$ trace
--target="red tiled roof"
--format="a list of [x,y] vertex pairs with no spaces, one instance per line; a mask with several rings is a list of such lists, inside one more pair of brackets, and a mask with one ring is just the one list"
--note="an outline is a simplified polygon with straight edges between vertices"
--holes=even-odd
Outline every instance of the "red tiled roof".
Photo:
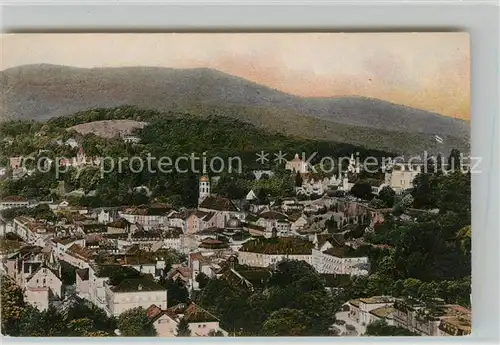
[[21,196],[6,196],[0,201],[3,202],[26,202],[27,200],[27,199]]

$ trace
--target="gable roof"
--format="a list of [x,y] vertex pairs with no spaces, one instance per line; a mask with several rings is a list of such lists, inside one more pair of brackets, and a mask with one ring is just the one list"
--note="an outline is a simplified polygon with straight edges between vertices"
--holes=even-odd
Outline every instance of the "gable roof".
[[182,303],[172,307],[166,310],[176,315],[183,314],[183,318],[189,323],[212,322],[218,322],[221,320],[206,310],[202,308],[194,303],[187,305]]
[[266,219],[283,220],[288,220],[288,217],[284,214],[279,212],[273,211],[268,211],[261,213],[258,215],[259,219],[262,218]]
[[235,204],[230,200],[230,199],[218,196],[207,196],[202,202],[199,206],[199,208],[210,209],[208,210],[225,211],[230,211],[235,212],[239,211]]

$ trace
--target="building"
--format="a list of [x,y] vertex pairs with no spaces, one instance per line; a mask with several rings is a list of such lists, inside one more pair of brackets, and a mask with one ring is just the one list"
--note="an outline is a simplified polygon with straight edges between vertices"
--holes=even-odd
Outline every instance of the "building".
[[165,228],[169,226],[169,221],[167,215],[172,209],[166,205],[158,204],[158,206],[152,205],[149,207],[141,207],[129,208],[123,211],[119,211],[119,216],[127,221],[132,224],[138,224],[143,227],[144,230],[149,231],[149,230]]
[[396,165],[389,170],[385,172],[385,178],[384,185],[391,187],[397,194],[401,194],[404,191],[408,189],[413,188],[413,182],[416,176],[420,174],[421,170],[420,166],[413,167],[406,165]]
[[136,144],[140,143],[141,139],[139,137],[130,135],[124,135],[122,138],[125,143]]
[[445,336],[466,335],[471,333],[471,311],[465,308],[457,305],[452,305],[433,303],[435,305],[428,305],[424,302],[412,299],[398,299],[394,304],[394,325],[405,328],[415,333],[425,336]]
[[208,177],[209,176],[202,176],[199,181],[199,194],[198,205],[200,205],[206,198],[210,196],[210,181]]
[[[367,325],[373,322],[377,318],[378,317],[370,312],[378,310],[380,311],[375,313],[376,314],[384,315],[381,308],[392,307],[395,299],[391,297],[385,296],[374,296],[369,298],[362,298],[348,301],[346,305],[349,309],[348,317],[354,320],[358,323],[362,325]],[[389,315],[392,310],[386,314]]]
[[268,267],[276,264],[283,260],[295,260],[304,261],[311,265],[312,265],[312,244],[311,242],[291,237],[282,237],[280,238],[260,238],[248,241],[244,243],[238,252],[238,260],[241,265],[246,265],[256,267]]
[[286,236],[289,234],[291,226],[287,215],[274,211],[267,211],[259,214],[255,224],[263,228],[265,232],[265,237],[271,237],[273,230],[276,230],[278,236]]
[[20,196],[7,196],[0,201],[0,211],[7,209],[14,208],[30,207],[30,202],[25,198]]
[[52,270],[45,266],[42,266],[36,270],[31,277],[27,279],[25,286],[24,295],[25,300],[41,311],[46,310],[49,308],[51,300],[56,299],[61,299],[62,295],[62,282],[59,277],[59,272]]
[[307,219],[308,218],[303,215],[301,215],[301,216],[291,223],[290,228],[291,231],[296,232],[301,230],[305,228],[308,224],[309,223]]
[[294,159],[291,160],[286,162],[285,167],[286,170],[289,170],[296,173],[297,172],[304,174],[308,172],[308,163],[300,159],[298,154],[295,154]]
[[127,310],[139,307],[146,309],[152,304],[158,305],[161,309],[167,309],[167,291],[163,286],[148,278],[129,278],[124,280],[119,284],[115,286],[112,286],[105,282],[105,299],[108,308],[112,316],[118,316]]
[[191,332],[191,336],[209,336],[217,332],[223,333],[221,334],[227,337],[228,333],[220,328],[219,324],[220,320],[215,316],[194,303],[188,304],[179,304],[164,310],[158,306],[153,304],[146,311],[149,318],[153,324],[159,337],[173,337],[178,335],[176,333],[177,325],[183,318],[188,324]]
[[186,218],[186,234],[195,234],[200,232],[206,229],[211,227],[215,227],[217,223],[216,213],[212,212],[194,211]]

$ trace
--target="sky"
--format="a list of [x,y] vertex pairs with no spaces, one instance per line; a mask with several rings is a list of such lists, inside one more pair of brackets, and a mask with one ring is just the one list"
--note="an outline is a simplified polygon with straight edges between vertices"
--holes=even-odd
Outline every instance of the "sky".
[[5,34],[0,37],[1,57],[0,70],[26,64],[46,63],[82,67],[157,66],[175,68],[209,67],[271,87],[287,93],[310,97],[336,97],[354,95],[377,98],[458,118],[469,120],[470,94],[470,58],[469,37],[466,33],[246,33],[170,33],[166,34]]

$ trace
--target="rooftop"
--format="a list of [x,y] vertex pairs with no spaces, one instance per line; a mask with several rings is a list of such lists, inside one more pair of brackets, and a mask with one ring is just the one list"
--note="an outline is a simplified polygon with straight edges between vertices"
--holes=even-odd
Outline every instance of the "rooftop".
[[141,277],[139,278],[133,278],[125,279],[119,284],[115,286],[111,287],[111,291],[121,293],[132,292],[147,291],[145,292],[154,291],[166,291],[166,288],[156,282],[152,279],[145,277]]
[[219,211],[229,211],[236,212],[239,210],[238,209],[234,203],[229,199],[218,196],[209,196],[203,200],[199,207],[200,208]]
[[360,302],[367,304],[376,304],[387,303],[391,303],[395,300],[391,297],[387,296],[372,296],[374,297],[364,298],[359,298]]
[[281,238],[259,238],[245,242],[239,250],[241,252],[250,252],[266,254],[308,255],[312,254],[313,245],[311,242],[296,238],[290,237],[283,237]]
[[387,318],[391,316],[395,309],[396,308],[394,308],[390,306],[386,306],[378,308],[377,308],[370,311],[370,313],[378,317],[383,318]]
[[221,321],[217,317],[212,314],[194,303],[188,305],[184,304],[179,304],[166,310],[176,314],[182,314],[184,319],[189,323],[214,322]]

